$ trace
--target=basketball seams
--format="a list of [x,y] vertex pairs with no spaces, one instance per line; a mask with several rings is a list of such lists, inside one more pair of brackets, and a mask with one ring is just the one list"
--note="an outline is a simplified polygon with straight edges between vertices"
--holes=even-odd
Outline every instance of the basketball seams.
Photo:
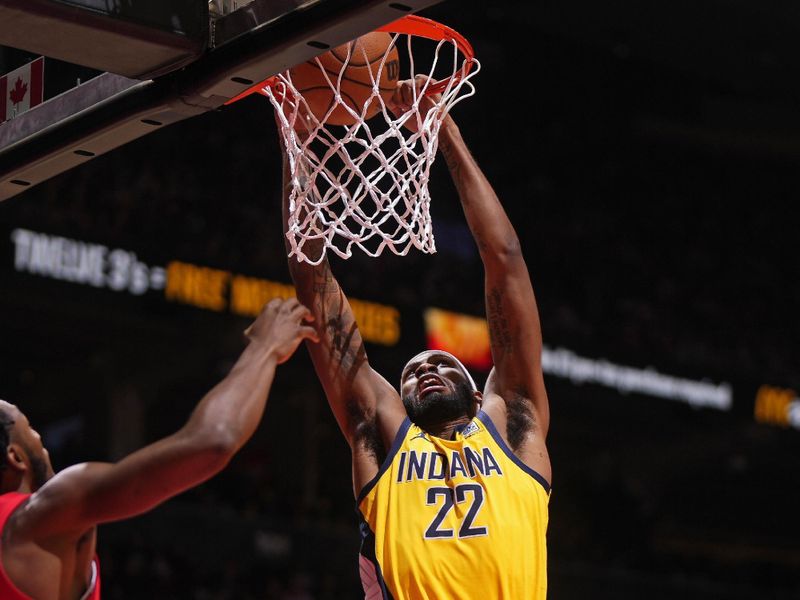
[[[331,98],[330,102],[324,112],[318,116],[320,120],[330,111],[330,115],[327,122],[331,124],[338,125],[345,124],[340,122],[343,119],[347,119],[349,125],[349,121],[352,117],[343,106],[338,106],[331,111],[332,107],[337,104],[335,98]],[[353,97],[346,93],[342,93],[343,100],[353,112],[360,114],[360,110],[356,101]],[[326,86],[314,86],[316,87],[306,88],[305,93],[311,93],[318,91],[327,92],[331,89]]]
[[[344,75],[342,77],[342,81],[346,81],[370,89],[373,87],[371,83],[367,84],[361,80],[351,78]],[[334,82],[338,80],[339,74],[338,70],[336,72],[324,67],[324,71],[331,76],[331,81]],[[388,87],[379,86],[379,90],[388,92],[389,91],[394,91],[396,86]],[[306,64],[312,65],[319,69],[319,65],[315,62],[307,61]],[[301,92],[307,89],[313,89],[311,88],[297,88]],[[386,68],[382,69],[382,74],[386,72]],[[389,81],[397,81],[393,80],[389,79]],[[330,90],[330,87],[326,88]]]
[[[368,54],[366,57],[362,54],[357,54],[354,52],[351,56],[348,65],[349,67],[364,68],[379,63],[383,58],[385,52],[380,54],[374,58],[370,58]],[[331,51],[331,55],[344,64],[347,60],[347,56],[340,57],[335,53]],[[366,62],[360,62],[355,59],[357,58],[367,58]]]
[[[332,124],[351,124],[359,120],[347,112],[346,106],[358,114],[367,106],[363,119],[369,119],[379,112],[381,103],[374,96],[380,96],[385,103],[396,89],[400,61],[397,46],[388,34],[366,40],[362,37],[298,65],[290,70],[292,84],[301,95],[305,95],[311,113],[321,117],[320,111],[334,109],[328,122]],[[345,106],[335,107],[337,91],[341,98],[341,103]],[[355,60],[360,56],[368,62]],[[349,63],[346,57],[351,54]]]
[[[328,53],[342,63],[347,62],[348,55],[350,55],[349,67],[357,67],[361,68],[368,67],[377,63],[388,53],[397,48],[391,35],[387,33],[377,32],[373,32],[355,40],[333,49]],[[388,38],[388,44],[383,45],[383,42]],[[379,36],[379,38],[373,38],[370,36]],[[365,58],[367,62],[360,62]]]
[[331,50],[329,53],[342,63],[346,62],[348,54],[351,54],[351,49],[354,42],[349,42],[343,45],[345,48],[344,52],[344,56],[340,56],[339,52],[342,46],[337,47]]
[[[343,101],[348,102],[349,100],[349,108],[358,114],[361,112],[354,98],[346,93],[342,93]],[[350,113],[346,111],[344,107],[340,107],[334,110],[333,116],[337,111],[349,120],[351,117]],[[335,99],[336,98],[332,99],[332,104],[335,104]]]

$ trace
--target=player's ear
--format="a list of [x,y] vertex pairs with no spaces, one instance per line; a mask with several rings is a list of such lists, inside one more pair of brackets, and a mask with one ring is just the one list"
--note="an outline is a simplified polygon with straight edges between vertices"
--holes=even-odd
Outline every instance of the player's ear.
[[24,451],[22,449],[17,443],[11,443],[7,448],[5,457],[5,462],[8,468],[18,472],[24,472],[27,468]]
[[481,392],[476,390],[474,391],[473,392],[473,396],[475,400],[478,407],[481,407],[482,405],[483,396]]

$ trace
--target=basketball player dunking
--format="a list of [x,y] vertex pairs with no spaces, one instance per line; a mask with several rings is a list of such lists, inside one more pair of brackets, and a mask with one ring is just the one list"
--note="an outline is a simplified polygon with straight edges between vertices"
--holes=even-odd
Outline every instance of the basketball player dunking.
[[124,519],[145,512],[173,496],[208,479],[221,470],[253,434],[263,413],[277,364],[289,359],[303,338],[318,340],[313,328],[302,323],[312,317],[296,300],[270,302],[246,332],[250,342],[228,375],[201,400],[182,430],[134,453],[115,464],[88,463],[72,466],[55,475],[39,436],[16,406],[0,400],[0,444],[4,450],[0,466],[0,600],[98,600],[100,596],[99,569],[95,556],[96,524]]
[[[416,355],[403,367],[399,391],[370,367],[352,311],[326,260],[316,266],[289,260],[299,299],[311,308],[321,341],[308,348],[336,419],[351,448],[354,489],[362,522],[361,575],[366,598],[419,599],[541,600],[546,597],[546,535],[551,469],[545,441],[550,415],[541,366],[541,331],[533,290],[518,238],[496,195],[467,148],[454,121],[448,115],[442,124],[439,141],[484,266],[486,306],[494,365],[482,394],[459,359],[445,352],[433,350]],[[391,104],[394,113],[405,112],[411,103],[411,82],[402,82]],[[288,201],[288,165],[284,156],[284,212]]]

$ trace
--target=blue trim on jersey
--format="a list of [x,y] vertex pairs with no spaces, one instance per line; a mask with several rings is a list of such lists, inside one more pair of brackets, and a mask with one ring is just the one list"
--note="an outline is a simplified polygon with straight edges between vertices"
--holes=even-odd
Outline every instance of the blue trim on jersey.
[[476,416],[485,426],[503,452],[516,464],[525,472],[535,479],[539,483],[540,483],[548,494],[550,493],[550,486],[546,479],[540,474],[528,466],[518,457],[513,453],[497,430],[489,415],[482,410]]
[[375,477],[364,486],[358,496],[356,504],[357,509],[363,499],[374,487],[380,478],[389,468],[402,443],[411,424],[410,419],[406,417],[400,427],[396,435],[392,445],[384,461]]
[[359,514],[361,518],[360,529],[362,540],[360,554],[372,563],[375,568],[378,583],[384,600],[394,600],[392,595],[387,589],[380,565],[378,562],[375,551],[375,536],[363,516]]

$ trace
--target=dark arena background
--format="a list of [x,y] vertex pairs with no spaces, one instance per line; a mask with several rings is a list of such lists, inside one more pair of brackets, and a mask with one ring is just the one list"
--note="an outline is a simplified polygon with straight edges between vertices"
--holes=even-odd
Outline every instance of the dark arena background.
[[[548,534],[549,596],[552,600],[800,599],[800,268],[798,264],[800,135],[800,7],[789,1],[685,2],[496,1],[450,0],[419,11],[464,33],[482,64],[475,96],[454,108],[454,117],[518,230],[537,294],[545,343],[544,365],[552,415],[549,443],[554,472]],[[258,95],[134,140],[0,202],[0,397],[19,405],[42,434],[56,469],[84,460],[113,460],[180,427],[199,398],[224,376],[243,346],[243,332],[266,298],[291,293],[281,232],[279,151],[271,105]],[[98,539],[105,599],[294,600],[358,598],[358,534],[347,451],[304,349],[279,369],[263,425],[223,474],[140,518],[101,527]],[[371,363],[393,382],[408,358],[434,341],[471,355],[477,380],[485,380],[482,339],[483,283],[479,259],[442,160],[436,162],[431,186],[437,254],[331,260],[343,287],[358,303]],[[45,66],[45,98],[96,74],[57,60]],[[0,50],[3,74],[37,57],[14,47]],[[76,269],[68,253],[83,252],[97,269]]]

